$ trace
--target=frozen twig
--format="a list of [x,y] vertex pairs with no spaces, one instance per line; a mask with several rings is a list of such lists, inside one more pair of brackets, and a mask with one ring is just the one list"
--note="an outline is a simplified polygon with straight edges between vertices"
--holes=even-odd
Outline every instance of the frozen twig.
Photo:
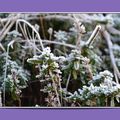
[[2,35],[10,23],[12,21],[8,19],[8,20],[4,26],[0,33],[0,37]]
[[46,39],[44,27],[44,20],[42,16],[40,16],[40,19],[41,29],[44,39]]
[[74,27],[76,28],[77,32],[76,46],[79,50],[81,49],[80,46],[81,39],[82,35],[86,32],[85,29],[84,25],[83,25],[77,17],[73,14],[74,22]]
[[69,74],[66,85],[66,91],[67,91],[69,83],[71,77],[71,73],[69,73]]
[[[107,42],[109,50],[111,62],[113,67],[114,72],[120,80],[120,73],[115,61],[115,59],[112,48],[112,42],[110,36],[108,32],[104,30],[103,32],[102,30],[102,33],[104,37]],[[118,83],[119,83],[117,78],[116,81]]]
[[120,31],[113,27],[114,26],[108,25],[107,24],[106,29],[107,29],[109,33],[116,35],[120,35]]
[[[6,35],[15,23],[18,18],[19,18],[20,14],[19,14],[17,15],[16,15],[15,19],[11,20],[11,23],[8,25],[8,23],[6,23],[7,25],[6,25],[4,29],[3,27],[2,33],[0,35],[0,41],[2,41],[5,37]],[[9,21],[8,20],[8,22],[9,22]]]
[[30,23],[23,19],[18,19],[16,23],[16,29],[18,32],[18,23],[22,22],[28,25],[37,35],[37,37],[40,43],[42,50],[44,49],[44,46],[43,46],[41,38],[38,32],[34,27],[34,25],[33,27]]
[[6,51],[2,44],[0,42],[0,47],[3,52],[5,52]]
[[99,25],[97,25],[94,30],[92,34],[86,43],[87,46],[90,46],[93,42],[96,37],[100,31],[101,30],[101,26]]
[[[74,45],[65,43],[53,41],[47,40],[42,40],[43,43],[54,44],[63,46],[68,47],[74,49],[77,47]],[[20,40],[22,41],[18,41],[21,42],[26,42],[26,40]],[[34,41],[37,43],[40,41],[36,40]],[[30,39],[30,41],[31,41],[31,40]]]

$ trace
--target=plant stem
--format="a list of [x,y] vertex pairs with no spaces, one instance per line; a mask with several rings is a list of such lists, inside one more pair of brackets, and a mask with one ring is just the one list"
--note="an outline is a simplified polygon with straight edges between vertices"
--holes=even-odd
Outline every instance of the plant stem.
[[[112,41],[111,41],[109,33],[106,31],[102,31],[103,36],[107,42],[109,50],[111,62],[113,67],[113,69],[119,79],[120,79],[120,73],[115,61],[115,59],[112,48],[113,44],[112,46]],[[116,79],[116,82],[119,83],[118,79]]]
[[67,91],[69,83],[71,76],[71,72],[70,72],[67,80],[66,87],[66,91]]
[[7,73],[7,66],[8,60],[9,50],[9,46],[7,46],[7,48],[6,58],[5,67],[4,76],[4,80],[3,93],[3,106],[5,106],[5,98],[6,96],[5,97],[6,93],[5,95],[6,89],[6,84],[5,84]]
[[56,83],[55,83],[53,75],[51,71],[49,71],[49,73],[52,79],[54,91],[55,91],[58,103],[59,108],[61,105],[58,92],[57,89]]
[[90,46],[93,42],[96,37],[100,31],[101,30],[101,26],[99,25],[97,25],[94,30],[92,34],[86,43],[87,46]]

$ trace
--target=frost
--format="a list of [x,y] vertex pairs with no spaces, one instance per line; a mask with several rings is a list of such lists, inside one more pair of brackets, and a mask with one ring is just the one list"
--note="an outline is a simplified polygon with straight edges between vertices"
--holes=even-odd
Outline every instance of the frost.
[[75,98],[74,97],[79,99],[81,100],[85,99],[83,100],[87,100],[90,99],[93,95],[93,97],[102,96],[104,95],[105,97],[108,96],[114,96],[112,95],[117,96],[120,92],[120,84],[114,82],[112,78],[113,78],[113,77],[112,73],[107,70],[104,71],[99,73],[99,76],[101,76],[96,78],[99,79],[103,78],[105,79],[98,84],[100,85],[94,85],[95,83],[94,84],[92,83],[91,82],[90,86],[85,86],[87,85],[83,86],[83,87],[82,89],[78,89],[78,92],[73,92],[75,93],[68,97],[71,99]]
[[106,77],[113,78],[113,74],[107,70],[104,70],[106,71],[100,72],[100,74],[102,77]]
[[68,40],[68,36],[66,32],[64,31],[59,30],[58,32],[55,31],[54,37],[59,41],[66,42]]

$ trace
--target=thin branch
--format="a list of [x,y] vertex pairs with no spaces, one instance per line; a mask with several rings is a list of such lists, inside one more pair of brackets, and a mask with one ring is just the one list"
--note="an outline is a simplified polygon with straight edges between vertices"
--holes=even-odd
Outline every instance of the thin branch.
[[[63,43],[54,41],[46,40],[42,40],[43,43],[54,44],[68,47],[74,49],[76,48],[76,46],[71,44]],[[26,42],[26,40],[20,40],[22,41],[18,41],[21,42]],[[36,40],[35,40],[36,43],[40,41]],[[30,39],[30,41],[31,41],[31,40]]]
[[35,34],[36,33],[41,46],[42,50],[44,49],[44,46],[43,46],[41,38],[38,32],[34,27],[35,26],[33,26],[28,22],[27,21],[22,19],[18,19],[16,23],[16,28],[18,32],[18,23],[21,22],[26,23],[33,31],[34,29]]
[[43,21],[43,17],[41,15],[40,18],[41,29],[44,39],[46,39],[44,27]]
[[120,31],[113,27],[114,26],[108,25],[107,24],[106,29],[107,29],[109,33],[116,35],[120,35]]
[[97,25],[94,30],[92,34],[86,43],[87,46],[90,46],[93,42],[96,37],[100,31],[101,30],[101,26],[99,25]]
[[69,47],[74,49],[75,48],[77,47],[74,45],[69,44],[65,43],[58,42],[54,41],[46,40],[42,40],[43,43],[55,44],[64,46]]
[[0,42],[0,48],[1,48],[3,52],[7,52],[6,51],[2,44]]
[[67,80],[66,87],[66,91],[67,91],[69,83],[71,76],[71,72],[70,72]]
[[3,33],[7,28],[11,21],[12,20],[8,20],[4,27],[3,28],[0,33],[0,37]]
[[7,68],[8,66],[7,65],[8,61],[9,49],[10,46],[8,44],[7,49],[6,55],[5,66],[4,76],[4,80],[3,93],[3,106],[5,106],[6,102],[5,104],[6,93],[5,95],[6,89],[6,84],[5,83],[7,75]]
[[12,19],[12,21],[6,29],[0,36],[0,41],[2,41],[5,37],[6,35],[15,23],[18,18],[20,15],[19,13],[15,18],[13,21]]
[[[120,79],[120,73],[115,61],[115,58],[113,53],[112,46],[113,46],[112,43],[109,33],[106,31],[102,31],[102,33],[104,37],[107,42],[109,50],[111,62],[113,67],[113,69],[118,78]],[[116,78],[116,82],[119,83],[117,79]]]

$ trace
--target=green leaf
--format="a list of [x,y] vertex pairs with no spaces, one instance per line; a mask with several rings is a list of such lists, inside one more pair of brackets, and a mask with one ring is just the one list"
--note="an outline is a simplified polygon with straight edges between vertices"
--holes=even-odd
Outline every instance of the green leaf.
[[76,81],[77,77],[77,74],[75,70],[73,70],[72,75],[73,73],[73,77]]
[[33,64],[39,64],[43,62],[43,60],[33,59],[35,58],[31,58],[26,61]]
[[80,65],[79,61],[75,61],[74,64],[74,68],[75,70],[79,70]]

